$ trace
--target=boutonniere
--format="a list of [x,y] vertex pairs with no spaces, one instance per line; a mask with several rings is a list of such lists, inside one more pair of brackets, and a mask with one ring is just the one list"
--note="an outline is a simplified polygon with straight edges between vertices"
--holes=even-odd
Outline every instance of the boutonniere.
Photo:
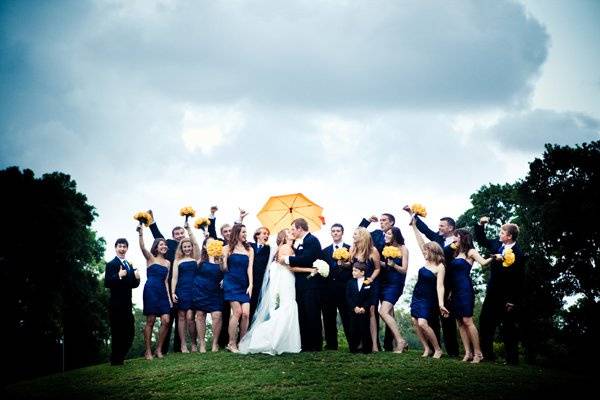
[[451,249],[456,250],[458,248],[458,244],[455,242],[454,242],[450,244]]

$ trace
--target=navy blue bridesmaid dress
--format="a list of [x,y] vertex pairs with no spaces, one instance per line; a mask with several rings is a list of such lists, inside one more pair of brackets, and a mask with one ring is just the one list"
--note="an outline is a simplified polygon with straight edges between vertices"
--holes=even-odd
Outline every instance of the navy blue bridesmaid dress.
[[437,283],[437,275],[425,267],[421,267],[418,272],[417,282],[414,288],[411,304],[411,316],[415,318],[423,318],[429,320],[437,316],[438,312]]
[[208,313],[221,312],[223,308],[223,290],[220,285],[224,277],[219,264],[211,263],[205,260],[197,267],[193,287],[193,300],[192,309]]
[[[371,284],[371,291],[368,304],[369,306],[372,305],[377,306],[379,302],[379,296],[381,288],[381,269],[379,275],[375,278]],[[373,261],[369,258],[366,263],[366,269],[365,278],[371,277],[375,270]]]
[[186,311],[192,309],[192,293],[195,274],[197,266],[197,262],[194,260],[189,261],[184,261],[179,263],[178,270],[178,277],[176,291],[175,290],[178,300],[177,307],[179,310]]
[[250,303],[250,296],[246,293],[249,285],[248,271],[249,265],[249,259],[248,255],[235,253],[229,256],[228,261],[228,270],[224,274],[224,280],[223,284],[224,294],[224,300],[232,302],[233,301],[241,303]]
[[153,264],[147,267],[147,278],[143,292],[143,315],[153,315],[158,316],[170,313],[171,308],[165,280],[168,276],[169,268],[163,266],[159,264]]
[[[402,295],[405,283],[406,274],[398,271],[393,267],[388,266],[386,261],[386,265],[382,268],[380,273],[381,281],[381,287],[380,298],[381,302],[386,301],[394,305]],[[393,259],[395,265],[402,266],[402,257]]]
[[451,261],[449,270],[450,276],[450,288],[451,292],[450,299],[450,312],[455,318],[472,317],[474,308],[475,295],[470,274],[472,265],[466,260],[462,258],[456,258]]

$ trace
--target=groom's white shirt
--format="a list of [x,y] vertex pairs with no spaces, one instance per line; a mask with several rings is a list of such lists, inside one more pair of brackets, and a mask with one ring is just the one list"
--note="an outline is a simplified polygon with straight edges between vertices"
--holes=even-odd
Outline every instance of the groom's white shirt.
[[[306,236],[309,232],[305,232],[305,233],[300,239],[296,239],[294,242],[293,248],[296,249],[298,249],[303,243],[303,241]],[[289,256],[287,256],[284,258],[285,264],[289,265]]]

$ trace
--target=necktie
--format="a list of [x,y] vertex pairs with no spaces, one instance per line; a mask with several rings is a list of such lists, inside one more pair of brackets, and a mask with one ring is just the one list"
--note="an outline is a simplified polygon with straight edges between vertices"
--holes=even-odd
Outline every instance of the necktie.
[[263,245],[261,244],[259,244],[257,248],[257,251],[260,251],[262,249]]

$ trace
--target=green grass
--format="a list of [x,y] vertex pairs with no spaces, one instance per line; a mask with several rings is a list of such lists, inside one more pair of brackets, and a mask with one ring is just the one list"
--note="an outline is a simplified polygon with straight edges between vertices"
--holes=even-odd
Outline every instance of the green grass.
[[157,399],[320,399],[324,398],[343,399],[440,399],[445,398],[468,399],[504,399],[541,397],[547,399],[567,396],[575,388],[581,389],[587,381],[586,377],[558,370],[543,369],[526,365],[515,367],[491,363],[472,365],[453,359],[422,359],[416,350],[403,354],[383,353],[367,355],[353,355],[346,351],[296,354],[279,356],[257,355],[245,356],[221,352],[213,354],[170,354],[162,360],[156,359],[149,362],[143,359],[128,360],[123,367],[112,367],[107,364],[90,367],[19,383],[7,387],[4,394],[12,398],[132,399],[140,400]]

